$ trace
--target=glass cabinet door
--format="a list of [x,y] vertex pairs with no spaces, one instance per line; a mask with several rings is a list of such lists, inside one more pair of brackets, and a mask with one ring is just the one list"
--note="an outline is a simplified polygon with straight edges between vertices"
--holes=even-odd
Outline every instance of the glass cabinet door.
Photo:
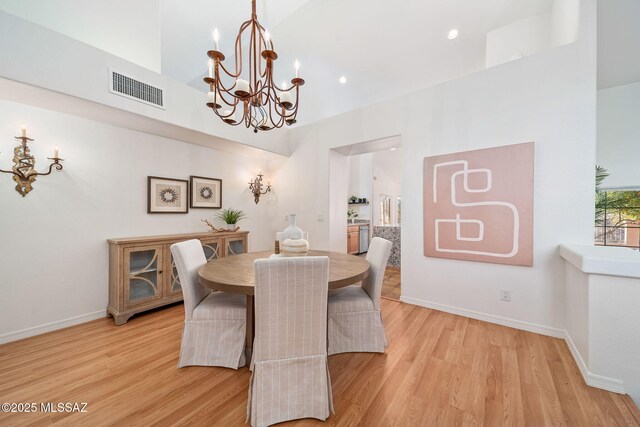
[[162,246],[148,246],[144,247],[124,248],[125,274],[125,285],[124,294],[126,307],[132,306],[162,297]]
[[232,255],[242,254],[247,252],[247,242],[246,237],[239,237],[235,238],[225,238],[225,243],[226,249],[225,256]]
[[165,292],[165,296],[176,295],[182,295],[182,289],[176,265],[170,250],[167,246],[167,257],[170,261],[169,269],[170,275]]
[[[182,289],[177,269],[171,253],[168,246],[167,248],[166,259],[170,260],[170,264],[168,268],[170,275],[169,281],[165,290],[165,296],[182,295]],[[221,239],[216,239],[212,240],[207,240],[201,241],[204,253],[207,261],[219,258],[221,251]]]
[[203,240],[201,241],[207,262],[221,257],[222,253],[221,249],[222,243],[221,239],[216,239],[214,240]]

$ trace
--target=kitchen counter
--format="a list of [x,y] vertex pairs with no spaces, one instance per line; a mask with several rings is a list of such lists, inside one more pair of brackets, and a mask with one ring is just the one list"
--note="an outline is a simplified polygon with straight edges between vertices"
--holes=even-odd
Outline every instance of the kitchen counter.
[[400,225],[374,225],[372,237],[380,237],[392,242],[392,247],[390,256],[388,262],[388,266],[400,268],[401,264],[401,229]]
[[366,225],[370,224],[370,220],[366,219],[357,219],[353,221],[355,222],[351,222],[351,220],[347,220],[347,226],[358,225]]

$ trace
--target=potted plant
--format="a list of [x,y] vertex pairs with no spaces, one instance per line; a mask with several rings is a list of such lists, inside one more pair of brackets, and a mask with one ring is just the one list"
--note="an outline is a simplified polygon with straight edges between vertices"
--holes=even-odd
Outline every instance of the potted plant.
[[347,215],[352,224],[353,223],[354,223],[355,218],[359,217],[358,216],[358,213],[353,209],[349,209],[347,213]]
[[236,224],[242,219],[246,218],[246,214],[243,211],[230,208],[227,208],[222,210],[217,213],[216,217],[226,223],[228,229],[232,230],[236,228]]
[[350,203],[356,203],[358,198],[355,196],[351,196],[349,200],[350,200]]

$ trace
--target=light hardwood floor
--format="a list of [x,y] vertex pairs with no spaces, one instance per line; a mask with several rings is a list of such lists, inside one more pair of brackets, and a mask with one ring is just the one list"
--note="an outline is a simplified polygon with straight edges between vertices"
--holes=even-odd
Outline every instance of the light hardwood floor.
[[[345,426],[359,424],[365,426],[531,425],[611,426],[640,425],[640,414],[629,398],[585,386],[564,341],[383,299],[383,310],[389,342],[386,354],[342,354],[329,357],[336,414],[331,416],[327,424]],[[176,368],[183,317],[183,305],[176,305],[132,318],[126,325],[115,327],[112,319],[102,319],[40,336],[0,346],[0,402],[88,402],[87,413],[21,414],[0,413],[0,425],[194,425],[242,426],[245,417],[249,371],[207,367]],[[305,420],[285,425],[321,425],[315,420]]]
[[401,294],[401,274],[400,269],[392,267],[386,267],[385,274],[382,289],[381,296],[392,300],[399,301]]

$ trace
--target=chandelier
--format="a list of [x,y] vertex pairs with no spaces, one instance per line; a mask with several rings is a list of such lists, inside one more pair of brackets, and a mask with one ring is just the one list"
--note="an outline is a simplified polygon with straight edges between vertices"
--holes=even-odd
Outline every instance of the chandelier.
[[[206,105],[227,124],[235,126],[243,124],[248,128],[253,128],[255,133],[281,127],[285,124],[290,125],[296,122],[299,103],[299,87],[306,83],[299,76],[299,62],[295,62],[296,76],[289,87],[283,80],[281,87],[274,84],[273,62],[278,58],[268,31],[258,22],[256,11],[256,1],[252,0],[252,18],[242,24],[235,42],[235,70],[229,70],[223,63],[226,57],[219,50],[219,32],[214,30],[214,49],[207,52],[209,59],[209,75],[203,79],[210,86]],[[243,40],[248,48],[248,56],[243,59]],[[232,85],[224,85],[221,76],[226,80],[233,81]],[[243,64],[247,68],[243,75]]]

